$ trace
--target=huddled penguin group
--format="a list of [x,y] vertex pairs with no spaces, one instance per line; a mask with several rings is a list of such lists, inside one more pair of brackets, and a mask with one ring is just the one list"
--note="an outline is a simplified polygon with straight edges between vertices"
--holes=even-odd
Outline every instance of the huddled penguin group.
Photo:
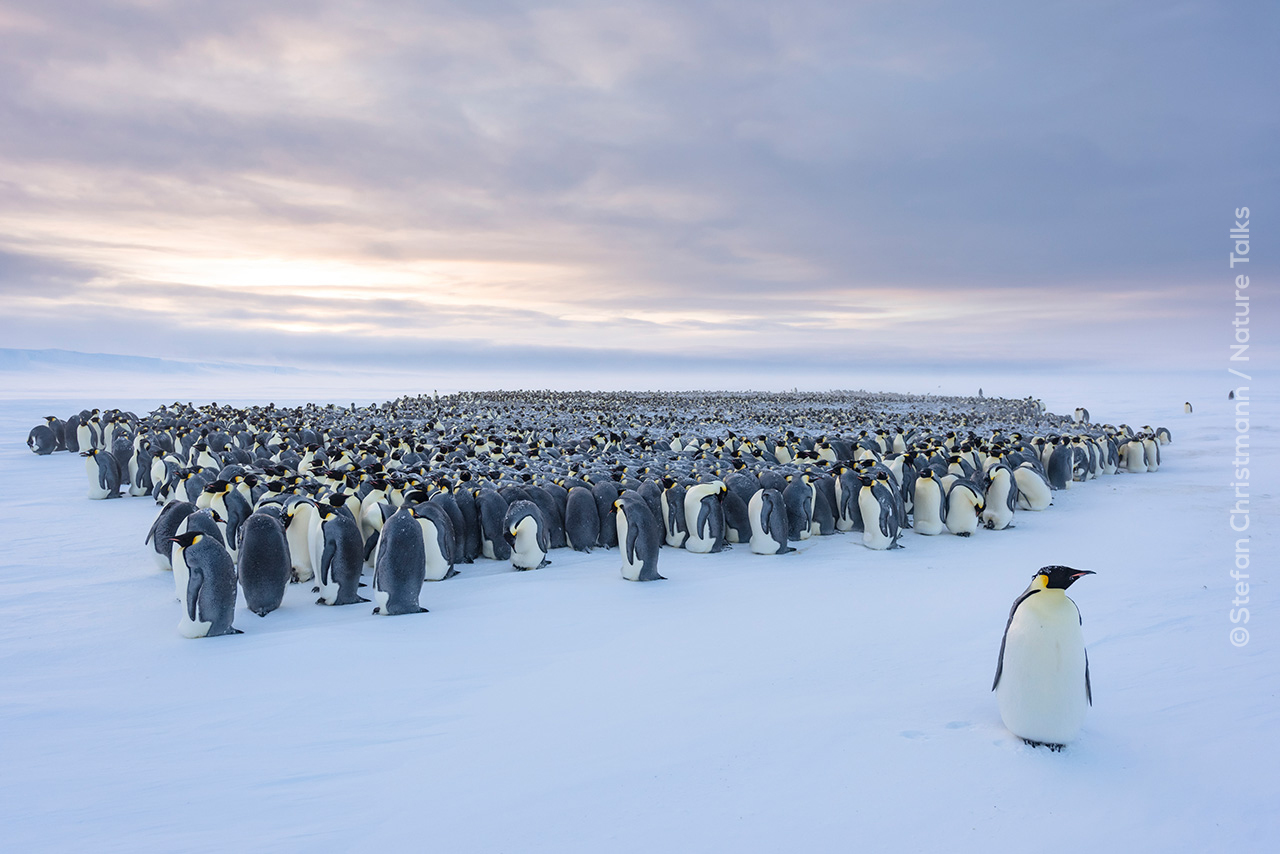
[[[640,582],[664,579],[657,568],[663,546],[712,555],[740,545],[759,555],[786,555],[803,539],[848,533],[869,550],[903,549],[907,535],[971,537],[980,530],[1012,530],[1016,513],[1048,509],[1054,493],[1103,475],[1157,471],[1169,430],[1094,424],[1083,407],[1067,418],[1047,413],[1037,400],[850,394],[496,392],[407,397],[368,407],[165,405],[143,416],[117,410],[85,410],[64,421],[51,416],[31,430],[27,445],[40,456],[64,449],[84,455],[91,499],[149,495],[162,507],[145,540],[160,567],[171,571],[183,610],[179,631],[190,638],[232,634],[238,587],[248,610],[262,617],[279,608],[289,583],[313,583],[318,605],[368,604],[381,616],[421,613],[424,584],[449,579],[477,559],[504,561],[520,572],[545,568],[560,547],[583,552],[618,547],[623,579]],[[1077,578],[1051,567],[1037,576],[1010,616],[995,685],[1008,728],[1030,742],[1060,745],[1070,738],[1075,711],[1052,725],[1033,724],[1042,654],[1021,612],[1065,635],[1056,594]]]

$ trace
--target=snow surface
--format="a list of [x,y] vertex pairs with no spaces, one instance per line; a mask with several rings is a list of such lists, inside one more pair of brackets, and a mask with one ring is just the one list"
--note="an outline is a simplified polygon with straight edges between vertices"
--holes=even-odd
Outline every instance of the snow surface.
[[[145,412],[160,401],[100,397],[0,401],[0,768],[0,845],[7,851],[351,851],[544,852],[763,851],[1215,851],[1264,849],[1277,839],[1277,602],[1268,576],[1275,565],[1275,394],[1253,408],[1251,643],[1240,649],[1228,643],[1233,538],[1229,527],[1232,421],[1223,377],[1198,379],[1197,414],[1182,415],[1183,393],[1142,381],[1117,383],[1104,395],[1041,392],[1057,412],[1083,403],[1097,420],[1170,427],[1173,438],[1159,473],[1105,477],[1058,494],[1048,512],[1018,512],[1014,529],[970,538],[906,536],[903,551],[871,552],[853,535],[809,539],[788,556],[699,555],[663,548],[659,570],[671,580],[643,585],[621,581],[618,552],[554,550],[551,567],[524,574],[485,560],[423,590],[424,615],[377,619],[368,606],[316,607],[309,585],[291,585],[281,609],[263,618],[238,610],[239,636],[193,641],[180,638],[171,575],[157,571],[142,542],[157,509],[150,499],[86,500],[83,461],[66,453],[36,458],[23,441],[42,416],[115,405]],[[1097,570],[1070,591],[1083,613],[1096,699],[1080,739],[1059,755],[1024,745],[1002,727],[990,685],[1008,608],[1037,567],[1053,562]]]

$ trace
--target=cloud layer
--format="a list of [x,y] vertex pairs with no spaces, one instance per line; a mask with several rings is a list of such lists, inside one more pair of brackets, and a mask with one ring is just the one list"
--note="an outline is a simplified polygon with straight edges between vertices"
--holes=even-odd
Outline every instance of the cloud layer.
[[752,365],[1059,363],[1200,364],[1226,349],[1215,314],[1230,315],[1225,258],[1231,210],[1246,203],[1261,211],[1277,198],[1274,4],[1105,3],[1026,5],[913,3],[319,3],[25,3],[0,9],[0,280],[7,345],[324,365],[429,359],[438,364],[544,365],[571,378],[575,359],[684,360],[711,372],[752,371]]

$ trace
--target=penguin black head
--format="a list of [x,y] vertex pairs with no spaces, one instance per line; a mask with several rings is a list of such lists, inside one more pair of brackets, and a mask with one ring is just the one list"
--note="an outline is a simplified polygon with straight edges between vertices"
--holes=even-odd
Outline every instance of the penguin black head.
[[198,531],[189,531],[179,535],[169,539],[184,549],[200,541],[204,535]]
[[1096,573],[1088,570],[1081,570],[1059,565],[1052,565],[1040,568],[1033,577],[1033,585],[1048,589],[1067,589],[1077,580],[1083,576]]

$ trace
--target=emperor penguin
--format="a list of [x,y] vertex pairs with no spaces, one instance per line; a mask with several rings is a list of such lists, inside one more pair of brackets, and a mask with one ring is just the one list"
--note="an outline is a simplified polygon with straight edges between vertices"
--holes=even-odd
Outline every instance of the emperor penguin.
[[241,526],[240,546],[236,559],[237,571],[246,606],[254,613],[261,617],[279,608],[291,576],[291,564],[285,530],[281,521],[271,514],[259,512],[250,514]]
[[455,560],[457,539],[454,527],[446,509],[435,501],[428,501],[410,506],[410,512],[422,529],[425,561],[424,577],[426,581],[442,581],[458,574],[454,566]]
[[169,502],[162,508],[150,529],[143,543],[152,545],[152,553],[159,568],[166,571],[172,571],[173,567],[172,562],[173,538],[176,534],[179,526],[186,518],[198,508],[192,503],[175,499]]
[[1189,402],[1184,402],[1184,414],[1192,414],[1193,410],[1192,404]]
[[293,571],[294,580],[301,582],[309,581],[314,575],[313,557],[311,553],[312,525],[319,527],[319,512],[316,502],[308,497],[298,497],[288,503],[285,509],[284,521]]
[[688,535],[684,512],[685,496],[685,487],[673,479],[668,477],[663,480],[663,492],[662,509],[666,544],[674,548],[683,548]]
[[625,492],[614,503],[619,546],[622,558],[622,577],[629,581],[642,581],[664,580],[657,570],[660,548],[663,543],[663,532],[662,527],[643,498],[636,494]]
[[96,448],[80,453],[85,459],[86,472],[89,480],[88,495],[89,499],[107,499],[120,497],[121,475],[117,461],[110,452]]
[[27,439],[27,445],[36,455],[50,455],[57,449],[58,445],[56,434],[51,427],[46,424],[41,424],[32,428]]
[[1142,473],[1148,470],[1145,457],[1146,449],[1141,439],[1134,437],[1120,447],[1120,453],[1122,465],[1127,472],[1134,473]]
[[1154,437],[1149,434],[1143,434],[1140,438],[1144,448],[1144,457],[1147,467],[1147,472],[1154,472],[1158,471],[1160,464],[1160,456],[1159,443]]
[[481,552],[484,557],[494,560],[505,561],[510,559],[510,547],[505,538],[503,524],[508,508],[507,500],[493,488],[485,488],[477,491],[475,495],[481,526]]
[[913,529],[918,534],[931,536],[940,534],[946,529],[943,520],[945,513],[945,495],[933,469],[925,467],[917,475],[914,485],[913,510]]
[[386,616],[427,612],[418,602],[424,581],[426,560],[422,529],[408,507],[402,507],[387,520],[382,529],[379,541],[372,586],[376,606],[372,613]]
[[597,543],[600,527],[599,513],[594,495],[587,487],[575,486],[568,491],[565,515],[565,531],[568,546],[576,551],[589,552]]
[[1047,746],[1056,752],[1076,737],[1092,700],[1088,661],[1079,609],[1065,592],[1077,579],[1094,572],[1055,565],[1041,568],[1012,606],[1002,641],[992,690],[996,692],[1001,717],[1008,730],[1032,746]]
[[210,637],[243,633],[232,626],[236,599],[236,573],[230,556],[222,545],[205,533],[198,531],[188,531],[173,538],[187,568],[188,577],[184,597],[184,609],[178,632],[186,638]]
[[507,542],[511,548],[511,559],[514,570],[522,571],[542,568],[550,563],[546,558],[549,547],[548,535],[541,511],[532,501],[517,500],[509,506],[504,523],[504,532]]
[[859,477],[860,489],[857,498],[858,509],[862,517],[863,529],[863,545],[874,550],[885,550],[902,547],[898,541],[901,533],[901,521],[898,515],[897,503],[889,489],[866,474]]
[[1017,487],[1018,499],[1018,510],[1043,511],[1050,506],[1052,498],[1051,486],[1045,476],[1031,461],[1025,461],[1012,470]]
[[1012,521],[1017,503],[1018,490],[1012,471],[1006,464],[1001,463],[992,467],[985,476],[986,486],[983,503],[982,521],[986,528],[992,530],[1002,530],[1013,527]]
[[963,537],[970,537],[977,529],[979,520],[984,509],[982,493],[978,486],[968,479],[955,479],[947,490],[945,525],[950,533]]
[[700,554],[721,552],[726,545],[723,500],[727,487],[723,481],[715,480],[705,483],[700,483],[686,489],[683,510],[687,535],[684,546],[687,551]]
[[322,505],[318,507],[320,519],[320,542],[321,554],[316,581],[320,595],[315,604],[334,606],[354,604],[370,601],[358,595],[358,590],[363,567],[363,550],[359,531],[355,523],[347,514],[340,512],[335,507]]
[[777,489],[763,488],[756,491],[748,505],[748,513],[751,529],[750,547],[753,553],[764,555],[784,554],[795,550],[788,546],[788,521],[783,496]]
[[794,477],[782,492],[787,511],[789,527],[789,540],[802,540],[810,538],[814,532],[813,527],[814,507],[816,500],[816,491],[811,482],[808,474],[802,474]]

